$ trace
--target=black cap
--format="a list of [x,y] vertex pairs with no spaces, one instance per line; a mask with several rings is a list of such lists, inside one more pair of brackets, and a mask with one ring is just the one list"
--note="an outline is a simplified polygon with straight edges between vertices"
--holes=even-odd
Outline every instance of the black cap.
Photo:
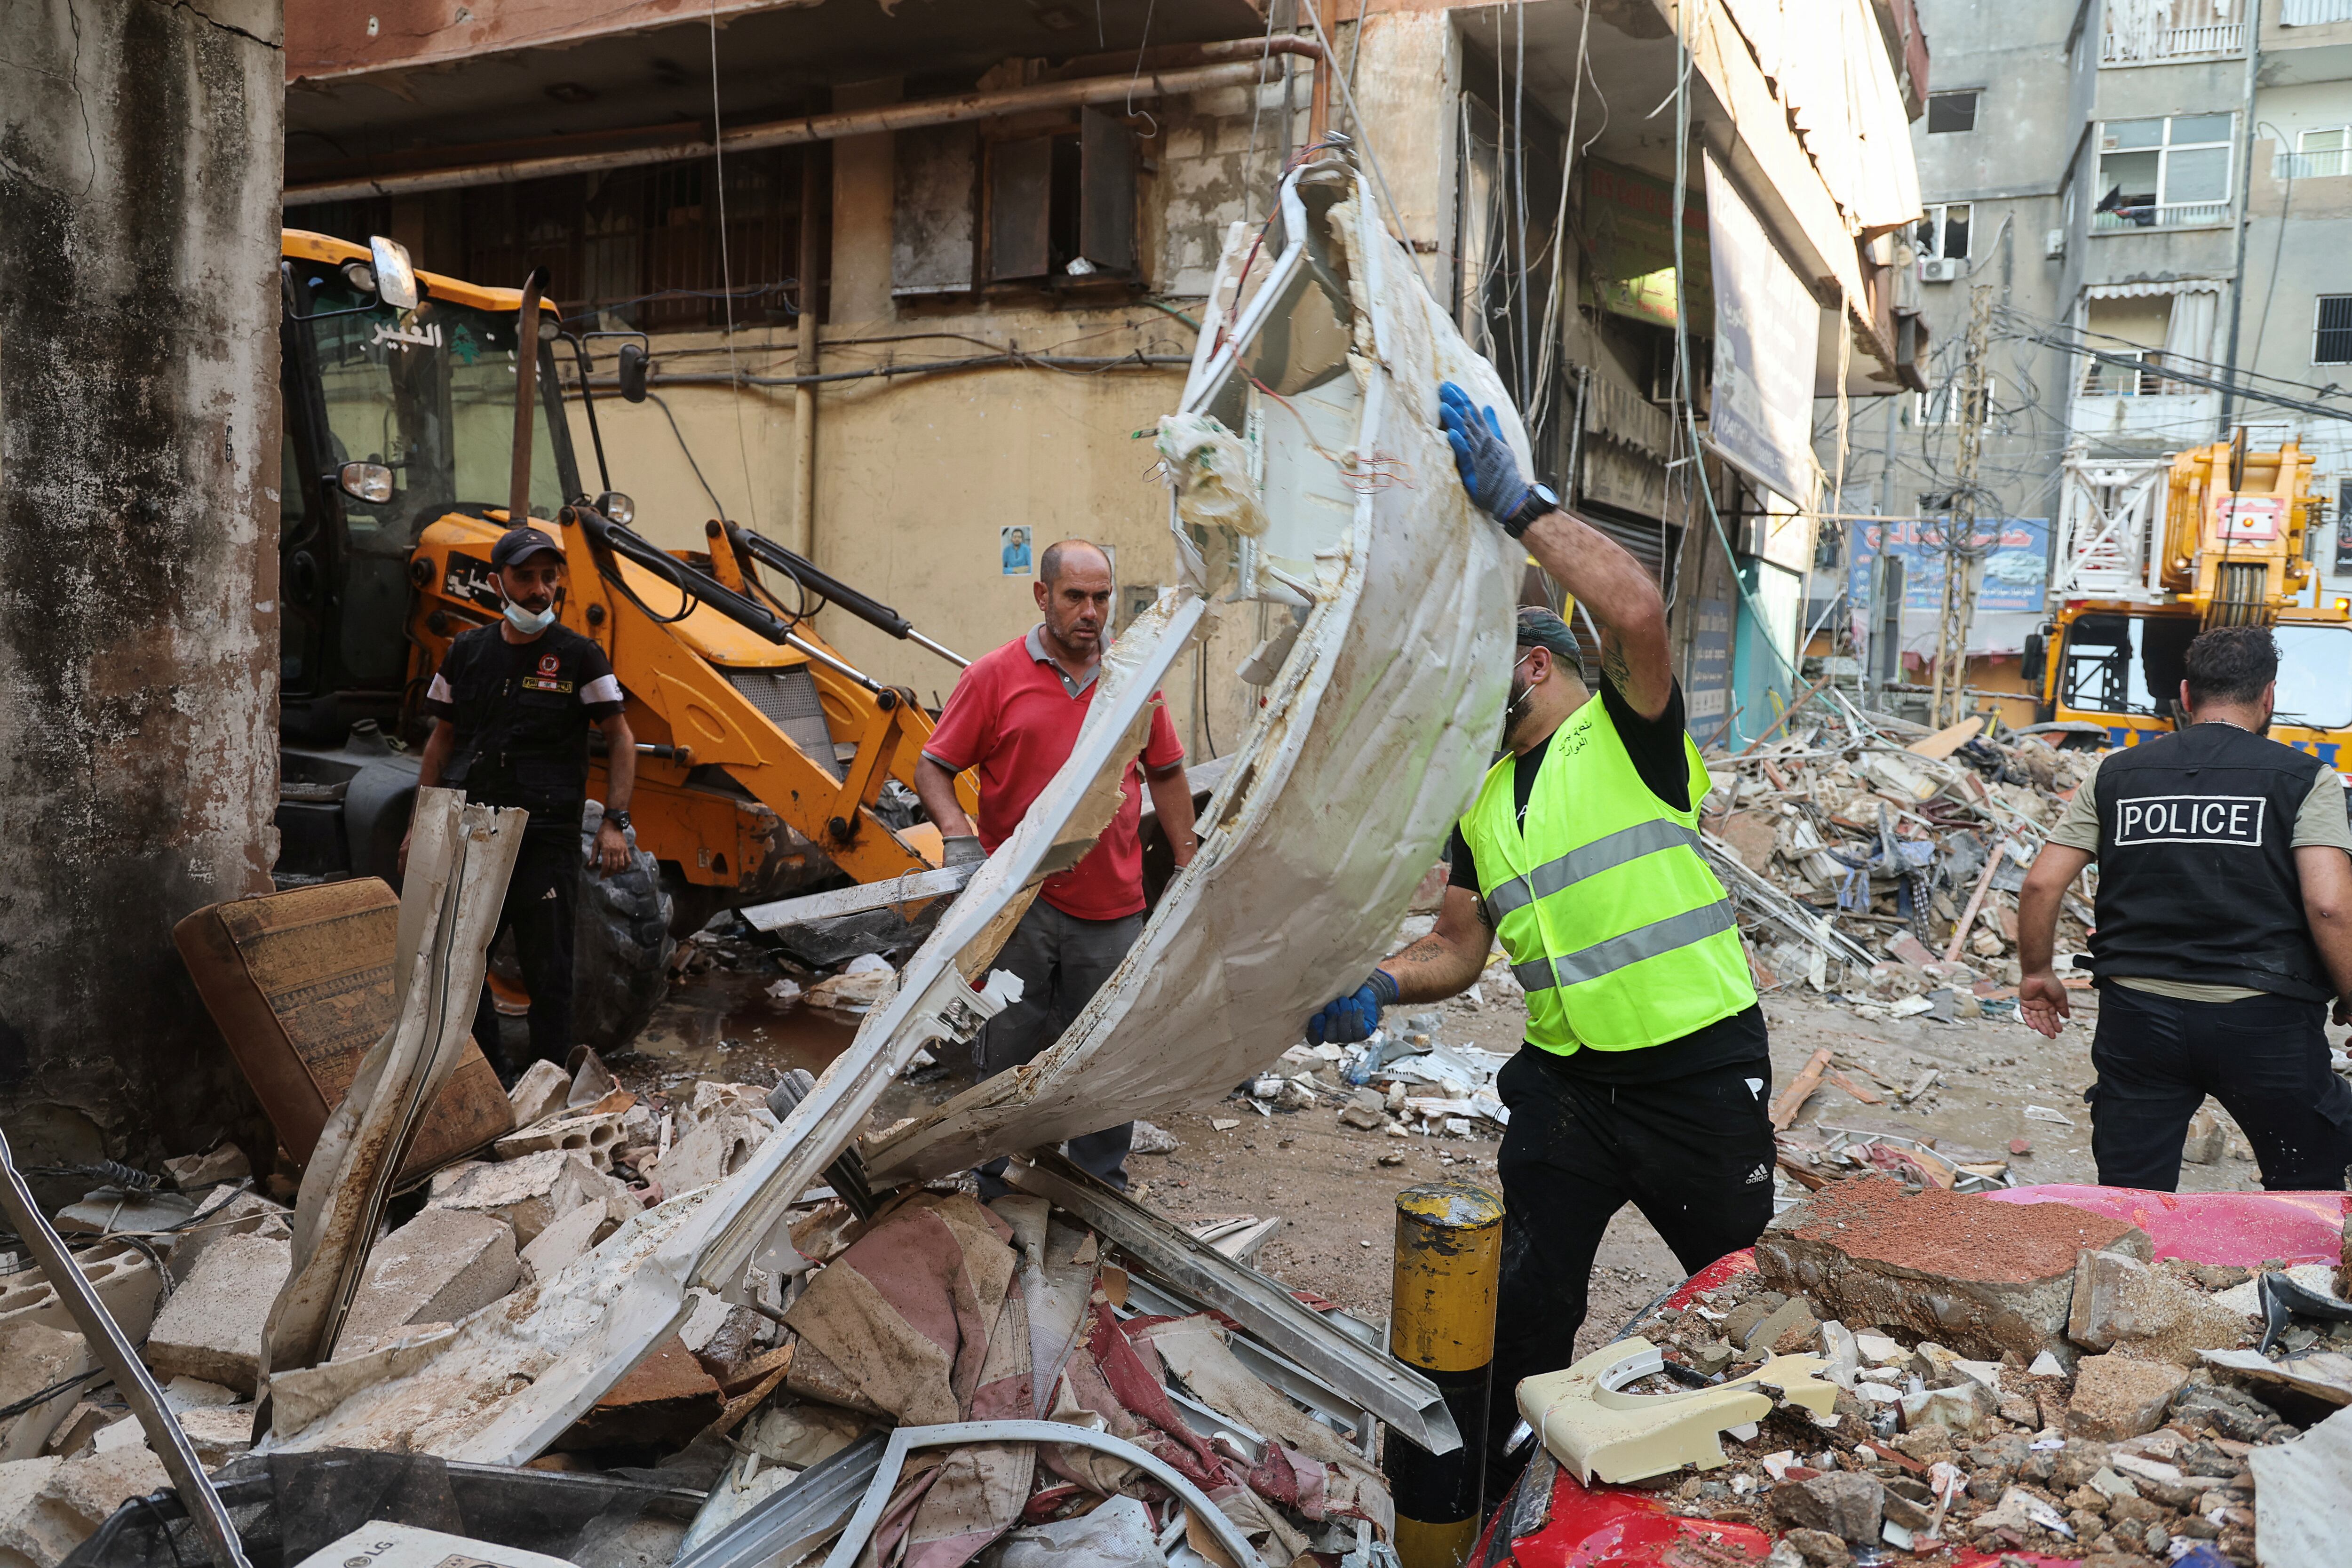
[[490,558],[492,568],[501,570],[542,551],[551,551],[561,557],[564,553],[560,541],[545,531],[530,526],[520,526],[508,530],[493,546]]

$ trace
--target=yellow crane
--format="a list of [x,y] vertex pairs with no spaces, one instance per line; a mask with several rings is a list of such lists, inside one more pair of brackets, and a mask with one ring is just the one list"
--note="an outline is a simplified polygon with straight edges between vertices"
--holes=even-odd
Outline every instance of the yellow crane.
[[[2060,583],[2086,584],[2086,592],[2062,598],[2051,626],[2028,643],[2025,674],[2039,680],[2044,719],[2099,725],[2108,745],[2124,746],[2173,729],[2187,647],[2200,630],[2222,625],[2267,625],[2280,647],[2277,709],[2270,735],[2336,766],[2339,750],[2352,743],[2352,602],[2323,600],[2320,575],[2309,557],[2320,533],[2321,501],[2311,491],[2313,459],[2291,439],[2276,451],[2249,451],[2242,427],[2234,439],[2179,452],[2165,475],[2162,513],[2138,525],[2144,537],[2120,539],[2112,526],[2079,546],[2105,552],[2106,571],[2082,574],[2060,563]],[[2111,563],[2130,563],[2120,582]]]

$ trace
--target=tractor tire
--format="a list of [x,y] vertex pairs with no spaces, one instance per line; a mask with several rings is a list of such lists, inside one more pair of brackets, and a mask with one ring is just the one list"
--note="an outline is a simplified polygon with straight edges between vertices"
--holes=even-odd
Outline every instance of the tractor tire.
[[605,1056],[626,1050],[668,992],[668,963],[676,946],[669,931],[672,907],[654,856],[637,847],[633,829],[627,833],[633,861],[622,870],[602,877],[584,862],[604,817],[600,803],[590,801],[583,819],[582,886],[577,906],[574,948],[573,1037]]

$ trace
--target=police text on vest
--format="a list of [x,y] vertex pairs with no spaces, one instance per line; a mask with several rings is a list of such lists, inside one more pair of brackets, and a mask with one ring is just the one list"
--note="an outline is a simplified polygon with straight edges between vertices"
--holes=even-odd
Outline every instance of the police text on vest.
[[2120,846],[2158,843],[2221,843],[2261,847],[2265,800],[2260,796],[2166,795],[2128,799],[2116,803],[2115,844]]

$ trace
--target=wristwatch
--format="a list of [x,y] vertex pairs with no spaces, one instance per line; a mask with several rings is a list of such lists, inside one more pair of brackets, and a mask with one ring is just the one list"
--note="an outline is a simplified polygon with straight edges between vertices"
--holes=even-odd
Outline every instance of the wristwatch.
[[617,829],[626,831],[632,825],[630,814],[625,810],[607,810],[604,815],[604,821]]
[[1531,486],[1518,505],[1507,515],[1497,520],[1507,534],[1515,540],[1521,538],[1528,526],[1538,519],[1560,507],[1561,503],[1557,494],[1547,486],[1538,483]]

